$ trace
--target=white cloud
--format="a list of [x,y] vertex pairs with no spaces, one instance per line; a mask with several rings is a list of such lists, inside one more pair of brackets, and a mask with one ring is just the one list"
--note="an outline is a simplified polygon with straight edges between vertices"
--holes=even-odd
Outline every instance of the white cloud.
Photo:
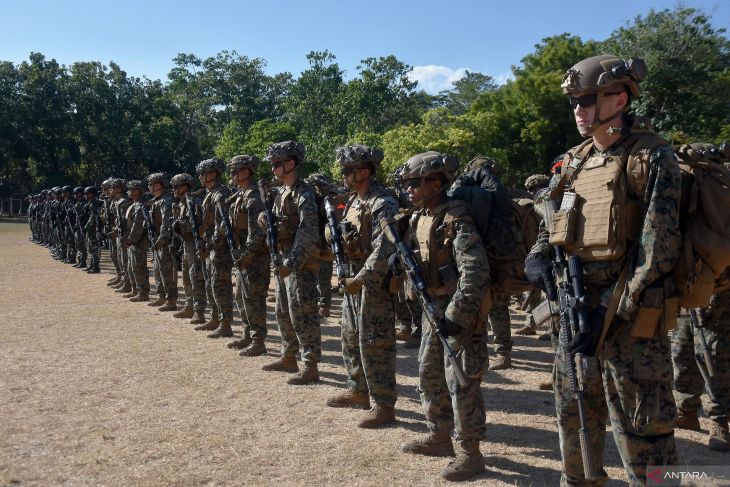
[[459,68],[455,70],[448,67],[435,65],[427,65],[425,66],[415,66],[409,74],[409,78],[413,81],[418,81],[418,88],[422,89],[431,94],[436,94],[443,90],[451,89],[454,82],[465,76],[467,71],[473,71],[469,68]]

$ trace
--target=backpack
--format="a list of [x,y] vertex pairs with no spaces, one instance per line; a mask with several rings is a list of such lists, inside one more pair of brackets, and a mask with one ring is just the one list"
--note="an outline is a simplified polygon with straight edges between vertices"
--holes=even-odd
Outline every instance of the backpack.
[[726,283],[718,282],[730,264],[730,170],[721,162],[730,160],[730,145],[723,143],[719,148],[711,144],[695,143],[682,145],[675,148],[675,154],[679,162],[682,178],[682,185],[680,205],[680,227],[682,234],[681,254],[674,271],[675,281],[679,296],[680,306],[687,308],[708,306],[711,297]]
[[513,295],[532,289],[524,274],[524,260],[538,237],[540,218],[534,207],[534,202],[527,198],[512,198],[509,190],[503,186],[501,182],[491,169],[494,162],[480,155],[469,163],[467,172],[458,177],[448,192],[449,196],[466,202],[471,216],[480,235],[488,257],[493,290],[505,295]]

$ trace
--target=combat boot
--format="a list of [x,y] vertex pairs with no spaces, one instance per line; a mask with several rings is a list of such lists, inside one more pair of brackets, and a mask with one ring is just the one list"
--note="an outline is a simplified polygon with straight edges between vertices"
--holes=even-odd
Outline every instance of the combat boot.
[[708,448],[715,451],[724,452],[730,451],[730,433],[728,427],[728,422],[726,417],[711,419],[710,434],[708,441]]
[[129,299],[130,302],[144,302],[149,301],[149,297],[148,293],[147,293],[140,291],[137,295],[130,298]]
[[448,432],[438,432],[430,433],[426,436],[404,444],[402,445],[401,450],[406,453],[416,454],[430,456],[440,456],[438,457],[454,456],[455,454],[451,438]]
[[441,477],[450,481],[463,481],[468,479],[485,471],[484,458],[479,449],[479,440],[462,440],[457,443],[456,458],[451,461],[447,467],[442,470]]
[[535,335],[537,334],[535,329],[533,325],[532,324],[528,324],[516,330],[515,331],[514,333],[518,335],[527,336]]
[[202,324],[206,322],[205,314],[204,311],[194,311],[193,316],[189,323],[192,324]]
[[125,280],[122,278],[120,281],[115,284],[111,286],[113,289],[117,289],[117,290],[125,286]]
[[134,287],[132,287],[131,291],[125,294],[123,294],[122,298],[130,298],[135,296],[138,294],[138,290]]
[[395,423],[395,419],[394,408],[389,406],[383,406],[377,404],[367,412],[357,423],[357,427],[362,428],[376,428],[385,425]]
[[195,330],[204,331],[212,331],[217,329],[220,322],[217,314],[213,314],[210,319],[210,320],[194,328]]
[[220,338],[225,338],[233,336],[233,333],[231,327],[231,323],[229,320],[225,320],[219,324],[221,325],[206,337],[215,339]]
[[304,385],[311,384],[315,382],[319,381],[319,377],[317,363],[313,364],[305,364],[303,370],[293,374],[287,379],[287,383],[291,385]]
[[163,312],[172,311],[176,311],[177,309],[177,300],[175,299],[167,299],[164,305],[158,308],[158,310]]
[[495,358],[489,367],[489,370],[503,370],[511,368],[511,356],[507,355],[497,354]]
[[192,318],[194,314],[192,306],[188,305],[181,310],[173,314],[173,317],[178,318],[184,318],[182,319]]
[[252,339],[244,332],[244,335],[239,339],[231,341],[227,345],[228,348],[233,349],[241,350],[247,347],[252,343]]
[[285,356],[277,360],[261,367],[262,370],[267,371],[275,371],[288,372],[293,373],[298,371],[298,368],[296,358],[292,356],[291,357]]
[[162,305],[166,302],[166,296],[160,295],[159,294],[157,299],[148,303],[148,306],[153,307],[158,307]]
[[100,273],[100,268],[98,264],[96,264],[92,266],[88,272],[88,273],[92,274],[96,274]]
[[700,425],[698,417],[696,411],[687,411],[679,409],[677,411],[677,417],[675,425],[675,428],[691,430],[696,431],[700,431]]
[[330,396],[326,401],[326,405],[330,407],[347,407],[363,409],[369,409],[370,407],[369,395],[365,393],[356,391],[352,389],[348,389],[337,394]]
[[112,286],[116,285],[121,281],[121,277],[120,275],[116,275],[107,281],[106,285],[111,287]]
[[267,351],[264,340],[263,338],[255,338],[249,346],[239,352],[239,356],[249,357],[265,355]]
[[77,263],[72,266],[76,268],[81,268],[86,266],[86,263],[84,262],[78,261]]
[[122,286],[118,287],[115,291],[117,293],[125,294],[131,292],[132,288],[131,284],[127,282]]

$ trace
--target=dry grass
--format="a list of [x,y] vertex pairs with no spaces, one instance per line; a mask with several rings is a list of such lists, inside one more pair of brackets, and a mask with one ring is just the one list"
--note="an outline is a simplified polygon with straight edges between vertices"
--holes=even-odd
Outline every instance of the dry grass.
[[[435,485],[445,460],[400,454],[399,445],[425,432],[416,387],[415,351],[399,349],[397,426],[368,432],[353,426],[361,411],[326,408],[324,399],[344,384],[336,315],[323,326],[324,354],[319,385],[300,387],[287,386],[284,375],[259,370],[271,357],[242,359],[223,342],[207,339],[185,322],[140,304],[127,302],[104,285],[110,274],[89,275],[52,259],[45,248],[29,243],[25,224],[2,222],[0,226],[0,306],[2,310],[0,329],[0,485]],[[553,485],[558,482],[560,465],[552,393],[537,391],[537,382],[549,379],[551,352],[546,342],[517,337],[513,370],[486,373],[483,387],[488,409],[489,440],[482,444],[489,471],[475,482],[491,485]],[[699,446],[702,434],[679,432],[680,451],[686,463],[725,464],[728,458]],[[612,478],[624,478],[617,453],[608,439],[607,468]],[[278,349],[278,335],[270,313],[268,348]]]

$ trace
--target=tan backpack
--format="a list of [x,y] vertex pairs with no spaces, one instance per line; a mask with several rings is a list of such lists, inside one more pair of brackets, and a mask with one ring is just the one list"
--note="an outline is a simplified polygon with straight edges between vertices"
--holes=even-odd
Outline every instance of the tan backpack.
[[730,265],[730,170],[721,163],[730,159],[730,145],[724,143],[719,147],[709,144],[696,143],[679,146],[675,150],[682,174],[682,193],[680,205],[680,224],[683,238],[680,258],[675,269],[675,279],[680,299],[680,306],[687,308],[707,306],[711,297],[723,283],[718,282],[723,273]]

